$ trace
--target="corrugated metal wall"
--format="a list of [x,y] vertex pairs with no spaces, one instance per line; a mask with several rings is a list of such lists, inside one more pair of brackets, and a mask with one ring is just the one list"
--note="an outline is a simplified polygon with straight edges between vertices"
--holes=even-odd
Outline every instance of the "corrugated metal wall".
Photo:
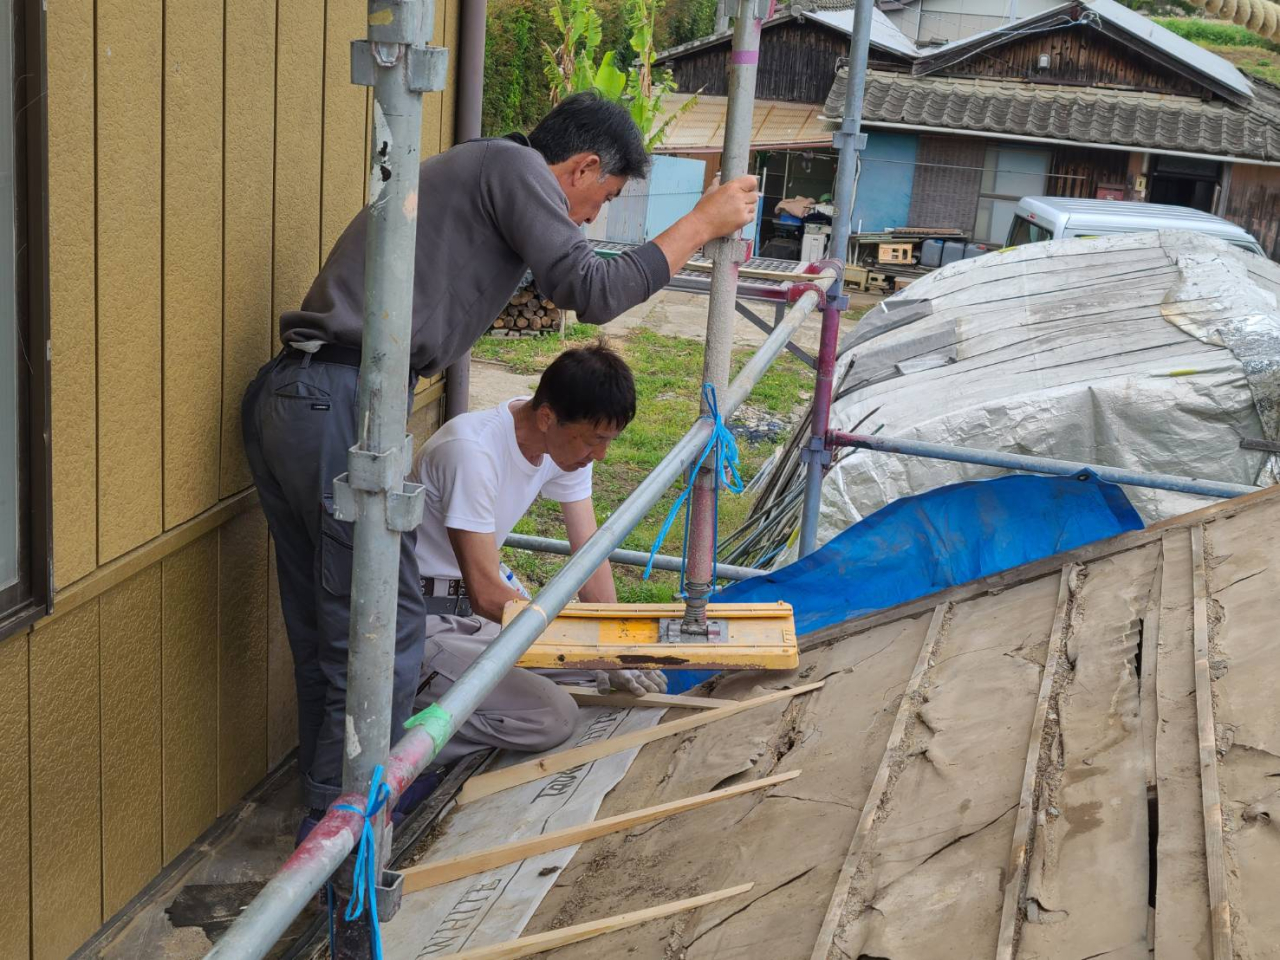
[[[349,84],[348,41],[364,34],[364,0],[51,0],[47,10],[56,612],[29,632],[0,642],[0,825],[0,958],[61,958],[70,953],[287,754],[295,740],[292,666],[280,618],[266,525],[254,499],[241,447],[238,406],[245,385],[274,349],[274,317],[299,302],[332,243],[364,201],[368,112],[366,92]],[[423,154],[453,143],[453,62],[448,89],[424,102]],[[422,386],[413,425],[420,439],[435,426],[441,384]],[[460,0],[438,2],[435,43],[456,46]]]

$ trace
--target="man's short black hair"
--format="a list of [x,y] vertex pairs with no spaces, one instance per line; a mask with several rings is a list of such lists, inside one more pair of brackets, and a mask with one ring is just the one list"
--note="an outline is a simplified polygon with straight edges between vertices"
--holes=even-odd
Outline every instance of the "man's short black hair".
[[649,159],[640,130],[626,108],[593,92],[584,92],[571,95],[560,102],[542,119],[528,137],[531,146],[541,154],[550,166],[583,153],[593,153],[599,156],[602,176],[618,175],[630,180],[647,176]]
[[636,412],[636,394],[632,372],[623,359],[602,341],[592,345],[568,350],[561,354],[544,370],[531,403],[533,410],[548,405],[561,424],[588,422],[606,424],[621,430],[634,419]]

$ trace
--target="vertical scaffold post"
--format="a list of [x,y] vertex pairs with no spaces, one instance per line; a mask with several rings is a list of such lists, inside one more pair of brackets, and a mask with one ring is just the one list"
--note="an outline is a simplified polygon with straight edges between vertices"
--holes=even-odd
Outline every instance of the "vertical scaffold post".
[[[721,172],[722,183],[747,174],[754,111],[757,68],[762,23],[770,8],[770,0],[739,0],[732,47],[727,114]],[[745,258],[746,242],[737,234],[710,244],[713,264],[710,287],[703,381],[712,384],[720,396],[728,385],[739,269]],[[707,634],[706,607],[714,580],[715,552],[715,508],[716,480],[709,461],[695,478],[692,496],[686,575],[686,611],[680,627],[683,634]],[[706,415],[711,412],[704,398],[701,412]]]
[[[413,442],[406,432],[410,377],[408,346],[411,338],[422,92],[445,88],[447,50],[428,46],[434,24],[434,0],[369,0],[367,39],[352,42],[352,83],[374,87],[361,366],[358,395],[358,441],[348,454],[348,472],[334,482],[335,512],[340,519],[354,522],[343,783],[344,793],[368,794],[374,769],[385,764],[391,745],[391,720],[401,535],[418,524],[422,510],[422,487],[404,482]],[[374,829],[378,875],[383,878],[377,893],[380,919],[387,920],[398,906],[398,883],[382,872],[389,850],[390,810],[383,810]],[[370,912],[367,908],[357,922],[343,925],[337,942],[339,957],[368,957]],[[340,897],[351,896],[351,861],[337,877]]]
[[[845,106],[841,126],[834,139],[839,156],[833,199],[835,208],[828,256],[843,265],[847,261],[860,150],[865,149],[866,135],[860,132],[874,3],[870,0],[856,0],[853,31],[850,43],[849,72]],[[845,305],[842,274],[834,281],[824,310],[809,444],[800,454],[806,466],[805,486],[799,542],[799,557],[808,556],[816,547],[822,480],[831,461],[831,450],[827,440],[834,387],[834,371],[838,347],[840,315]]]

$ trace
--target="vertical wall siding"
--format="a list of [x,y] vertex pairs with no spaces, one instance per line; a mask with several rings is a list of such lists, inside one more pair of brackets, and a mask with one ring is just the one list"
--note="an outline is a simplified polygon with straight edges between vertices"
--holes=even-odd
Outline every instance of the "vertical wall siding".
[[321,220],[318,259],[323,261],[346,226],[363,205],[367,163],[368,141],[361,136],[352,134],[364,129],[367,89],[350,83],[350,41],[364,33],[367,5],[363,3],[329,3],[325,24],[325,57],[323,115]]
[[48,164],[50,249],[51,361],[52,392],[53,480],[58,507],[53,518],[55,581],[60,588],[92,572],[97,562],[96,346],[94,76],[94,5],[86,3],[53,3],[47,10],[47,34],[60,55],[48,58],[48,154],[59,162]]
[[[351,0],[100,0],[95,4],[53,3],[48,14],[49,88],[56,613],[29,633],[0,642],[0,878],[8,892],[0,917],[0,958],[64,958],[78,947],[291,751],[297,738],[292,663],[281,615],[267,525],[258,507],[240,511],[226,501],[250,488],[238,417],[242,390],[275,348],[275,316],[299,303],[324,256],[365,200],[370,111],[368,92],[349,86],[349,41],[363,33],[364,3]],[[425,98],[424,157],[452,142],[453,64],[448,91]],[[459,0],[438,4],[435,42],[456,46]],[[416,410],[412,428],[422,442],[438,424],[438,401]],[[218,526],[204,525],[215,507],[229,517]]]
[[267,771],[267,534],[265,518],[256,510],[241,514],[219,529],[218,591],[219,595],[218,674],[218,814],[230,809]]
[[223,218],[224,244],[220,494],[225,497],[250,486],[251,480],[243,449],[240,421],[240,397],[260,366],[270,358],[274,339],[271,289],[274,187],[276,0],[228,0],[225,21]]
[[217,0],[165,0],[164,69],[163,367],[164,523],[166,530],[215,505],[220,491],[220,444],[223,324],[222,235],[223,201],[223,4]]
[[161,810],[162,792],[161,715],[162,697],[154,695],[161,690],[161,564],[155,564],[100,597],[99,640],[101,714],[100,729],[103,886],[103,916],[115,914],[162,866]]
[[31,635],[29,678],[32,934],[35,960],[63,960],[100,925],[102,917],[102,842],[100,756],[99,603],[94,599]]
[[162,560],[163,597],[162,626],[162,759],[163,803],[161,811],[164,863],[170,862],[217,817],[218,718],[219,588],[218,576],[219,534],[216,530]]
[[30,847],[28,766],[29,757],[28,637],[20,636],[0,645],[0,807],[6,814],[0,821],[0,886],[5,892],[4,908],[0,910],[0,960],[26,960],[30,951],[29,927],[30,905]]
[[98,563],[104,563],[160,534],[162,527],[161,227],[162,131],[161,89],[163,10],[160,0],[97,0],[97,343]]
[[[299,306],[319,267],[321,206],[319,200],[322,167],[325,63],[325,5],[309,0],[278,0],[276,67],[275,206],[273,316]],[[341,72],[341,64],[333,64],[334,72]],[[361,7],[359,3],[348,2],[346,6]]]

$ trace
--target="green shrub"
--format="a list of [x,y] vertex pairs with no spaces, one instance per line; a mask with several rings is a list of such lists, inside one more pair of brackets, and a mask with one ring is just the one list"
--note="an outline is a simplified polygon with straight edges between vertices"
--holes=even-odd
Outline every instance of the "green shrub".
[[1228,22],[1186,17],[1153,17],[1153,21],[1181,37],[1206,47],[1213,46],[1258,47],[1275,52],[1280,52],[1280,45],[1268,41],[1240,26]]

